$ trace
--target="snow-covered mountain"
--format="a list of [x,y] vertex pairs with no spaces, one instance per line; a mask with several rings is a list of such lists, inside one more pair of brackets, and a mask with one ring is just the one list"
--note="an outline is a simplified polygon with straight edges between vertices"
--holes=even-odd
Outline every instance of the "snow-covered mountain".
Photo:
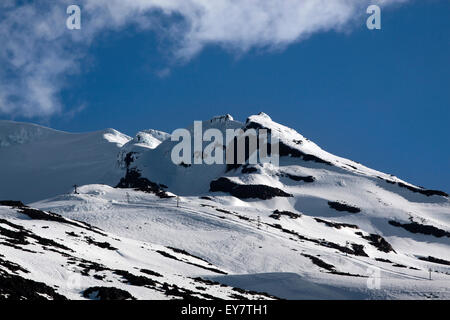
[[62,132],[36,125],[9,121],[0,121],[0,199],[19,199],[26,203],[67,192],[72,192],[72,185],[81,185],[93,183],[114,184],[123,173],[117,168],[117,155],[123,145],[128,142],[131,138],[112,129],[89,133],[78,134]]
[[[450,298],[450,200],[445,192],[418,187],[393,176],[366,167],[353,161],[330,154],[294,130],[272,121],[267,114],[250,116],[243,124],[228,115],[202,122],[203,129],[214,128],[223,132],[227,129],[267,129],[279,139],[280,160],[279,167],[271,164],[241,165],[174,164],[171,159],[171,151],[177,142],[171,141],[168,134],[155,131],[142,131],[133,140],[112,130],[105,139],[105,133],[92,135],[97,145],[107,138],[106,145],[115,145],[104,167],[98,166],[93,179],[106,176],[109,180],[87,181],[94,184],[79,187],[79,195],[65,192],[73,182],[61,192],[50,192],[30,206],[48,212],[54,212],[71,221],[80,221],[101,229],[108,237],[90,234],[98,243],[109,242],[116,250],[95,252],[83,249],[83,258],[108,265],[118,253],[122,260],[121,270],[134,271],[135,264],[162,274],[170,271],[189,279],[197,276],[244,289],[265,292],[281,298],[351,298]],[[53,152],[60,154],[58,167],[64,172],[65,159],[62,155],[72,143],[57,144],[53,141],[66,140],[72,135],[38,127],[40,134],[11,134],[10,123],[1,122],[0,167],[12,177],[16,175],[27,182],[27,174],[15,168],[24,149],[33,149],[39,159],[47,157],[38,152],[40,146],[51,143]],[[152,255],[147,256],[137,249],[141,246],[161,246],[172,255],[169,247],[204,260],[212,268],[223,271],[226,275],[195,269],[171,269],[162,265],[150,267]],[[64,222],[42,228],[24,218],[20,208],[1,207],[2,221],[22,226],[49,239],[63,239],[75,251],[72,238],[59,231]],[[33,254],[24,255],[21,251],[22,245],[7,246],[0,240],[2,260],[26,266],[34,265]],[[56,292],[75,299],[90,286],[102,286],[94,277],[99,271],[82,274],[82,291],[67,291],[61,282],[50,284],[59,286]],[[56,162],[42,161],[33,167],[29,161],[20,166],[47,173],[47,181],[58,180],[51,171]],[[36,281],[41,278],[47,282],[53,272],[49,268],[41,272],[16,270],[16,275]],[[125,254],[114,237],[122,243],[133,243],[132,254]],[[155,298],[156,293],[138,293],[125,287],[136,298]],[[75,161],[72,165],[74,176],[82,175],[83,170]],[[0,182],[0,198],[5,198],[3,191],[8,189],[7,179]],[[231,288],[225,287],[222,297],[229,298]],[[32,188],[22,198],[34,198]],[[9,198],[22,199],[18,190]],[[83,248],[93,244],[81,239]],[[189,286],[182,279],[177,286]],[[8,268],[0,266],[0,270],[9,273]],[[2,154],[5,150],[9,152],[9,158]],[[119,268],[112,263],[111,270]],[[7,229],[12,231],[15,227],[10,225]],[[87,134],[79,136],[88,140]]]

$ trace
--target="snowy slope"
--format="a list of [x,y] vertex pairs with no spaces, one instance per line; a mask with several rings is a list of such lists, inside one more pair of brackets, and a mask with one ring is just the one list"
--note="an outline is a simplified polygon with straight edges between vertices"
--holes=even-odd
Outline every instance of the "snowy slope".
[[[373,230],[366,231],[364,219],[360,218],[352,221],[360,226],[329,226],[325,222],[352,220],[335,214],[317,221],[316,217],[304,214],[294,219],[283,215],[279,220],[271,217],[273,210],[224,196],[212,197],[212,201],[195,197],[181,197],[179,207],[175,198],[162,199],[154,195],[129,189],[115,189],[107,186],[92,185],[81,187],[79,195],[66,195],[33,204],[38,207],[50,209],[64,216],[88,222],[114,234],[143,241],[182,248],[230,272],[226,277],[214,276],[210,279],[252,290],[257,289],[284,298],[328,298],[334,294],[334,298],[375,298],[379,299],[394,298],[450,298],[450,266],[421,260],[429,256],[450,261],[449,240],[428,235],[412,234],[386,223],[380,224],[377,230],[395,251],[383,252],[367,238]],[[380,271],[381,290],[368,290],[367,280],[374,268]],[[352,244],[361,245],[366,256],[356,254]],[[269,281],[259,281],[267,271],[271,273]],[[433,281],[428,281],[428,270],[431,266],[433,270]],[[297,274],[292,281],[282,280],[292,273]],[[321,265],[320,261],[313,261],[311,257],[319,258],[326,265]],[[279,281],[284,281],[284,291],[280,289]],[[307,281],[309,285],[296,286]],[[278,284],[272,288],[270,284]]]
[[[231,116],[216,117],[202,123],[203,129],[216,128],[223,132],[227,129],[268,129],[280,139],[280,166],[268,164],[246,165],[231,168],[226,165],[175,165],[169,156],[176,142],[170,141],[169,136],[150,131],[146,139],[137,137],[124,145],[118,154],[116,167],[125,177],[116,189],[117,182],[87,185],[79,187],[80,194],[63,194],[33,203],[33,207],[57,213],[67,218],[86,222],[118,237],[151,244],[179,248],[205,260],[222,270],[226,270],[228,275],[207,274],[210,279],[250,290],[265,291],[278,297],[295,299],[304,298],[382,299],[403,298],[450,298],[450,200],[445,192],[417,187],[398,178],[366,167],[353,161],[330,154],[294,130],[274,122],[264,113],[247,118],[245,123],[233,120]],[[369,284],[375,281],[381,285],[374,289]],[[433,271],[429,281],[429,269]]]
[[207,281],[201,277],[217,274],[225,274],[226,272],[201,259],[195,257],[186,252],[179,250],[114,236],[89,225],[66,219],[59,216],[20,205],[3,203],[0,208],[0,298],[31,299],[40,298],[63,299],[165,299],[196,298],[209,299],[213,298],[230,299],[236,298],[251,299],[273,299],[267,295],[246,292]]
[[32,124],[14,122],[10,121],[0,121],[0,199],[16,199],[26,202],[30,202],[66,192],[70,192],[74,184],[80,185],[92,183],[116,184],[122,174],[117,165],[117,155],[122,145],[128,142],[131,138],[112,129],[89,133],[75,134],[58,131]]

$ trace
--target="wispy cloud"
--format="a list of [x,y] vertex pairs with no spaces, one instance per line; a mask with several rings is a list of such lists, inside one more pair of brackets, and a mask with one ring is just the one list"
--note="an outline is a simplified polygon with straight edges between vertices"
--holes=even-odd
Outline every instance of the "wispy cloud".
[[[30,117],[46,117],[63,111],[59,95],[61,91],[67,84],[65,80],[67,75],[79,72],[79,63],[82,57],[89,53],[89,46],[98,35],[105,31],[117,31],[132,25],[138,30],[152,30],[165,40],[171,57],[174,61],[187,62],[208,45],[215,45],[242,54],[253,48],[282,49],[291,44],[306,39],[316,33],[332,30],[339,31],[349,30],[356,25],[362,26],[364,21],[354,22],[365,14],[365,9],[370,3],[386,6],[405,2],[409,0],[211,0],[103,0],[53,1],[49,0],[31,1],[1,0],[0,8],[0,113]],[[75,2],[82,8],[82,31],[68,31],[65,26],[67,6]]]

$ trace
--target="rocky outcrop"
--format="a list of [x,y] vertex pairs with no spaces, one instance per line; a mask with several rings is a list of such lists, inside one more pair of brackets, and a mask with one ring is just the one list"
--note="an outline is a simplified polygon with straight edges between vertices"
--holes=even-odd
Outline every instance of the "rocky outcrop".
[[396,227],[400,227],[410,232],[415,233],[421,234],[430,235],[440,238],[441,237],[450,237],[450,232],[446,231],[430,225],[426,225],[420,224],[416,222],[406,223],[402,223],[395,221],[391,220],[390,219],[389,224]]
[[338,211],[343,212],[358,213],[362,210],[357,207],[347,204],[343,202],[332,201],[328,201],[328,205],[332,208]]
[[169,195],[163,190],[163,185],[155,183],[151,181],[146,178],[141,177],[140,172],[134,169],[128,169],[125,176],[121,179],[116,188],[130,188],[141,191],[154,194],[161,198],[169,198],[173,197]]
[[294,212],[286,211],[275,210],[269,217],[279,220],[282,215],[286,216],[292,219],[296,219],[301,217],[303,215],[295,213]]
[[24,278],[20,276],[16,275],[7,274],[0,270],[0,300],[45,300],[49,299],[56,300],[67,300],[66,297],[59,294],[51,287],[43,283]]
[[234,182],[227,178],[222,177],[216,180],[215,180],[210,183],[210,192],[223,192],[230,193],[231,195],[240,199],[246,199],[255,198],[264,200],[271,199],[275,197],[292,197],[292,195],[287,193],[282,190],[277,188],[264,185],[244,185],[238,184]]
[[135,298],[128,292],[124,290],[118,288],[112,287],[91,287],[83,291],[83,297],[90,299],[97,300],[135,300]]

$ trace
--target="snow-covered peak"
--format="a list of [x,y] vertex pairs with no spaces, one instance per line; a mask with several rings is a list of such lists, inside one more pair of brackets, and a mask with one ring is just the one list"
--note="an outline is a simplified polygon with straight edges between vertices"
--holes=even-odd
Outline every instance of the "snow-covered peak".
[[257,122],[262,120],[262,121],[266,120],[267,121],[272,121],[271,117],[267,114],[263,112],[259,112],[257,115],[253,115],[248,118],[246,122],[251,121]]
[[121,133],[114,129],[110,128],[103,131],[103,136],[108,142],[115,143],[120,147],[122,146],[131,140],[131,137]]
[[135,138],[131,141],[129,142],[136,144],[143,144],[143,145],[152,149],[156,147],[162,142],[169,138],[170,138],[170,134],[162,131],[151,129],[147,130],[144,130],[137,133]]
[[152,129],[147,129],[149,130],[144,130],[137,133],[135,138],[131,139],[130,141],[123,145],[118,155],[118,164],[119,168],[124,169],[128,167],[130,163],[137,159],[140,155],[148,149],[153,149],[157,147],[164,141],[170,138],[170,134],[165,132]]
[[0,148],[5,147],[16,145],[21,145],[33,142],[44,139],[47,137],[57,135],[59,136],[67,134],[65,132],[59,131],[38,125],[34,124],[11,121],[0,120]]
[[209,120],[209,122],[213,123],[216,122],[221,122],[232,121],[235,119],[229,114],[224,115],[216,116]]
[[263,112],[258,113],[260,114],[249,116],[246,121],[246,128],[265,128],[271,130],[274,134],[280,138],[288,139],[306,140],[302,135],[293,129],[286,126],[280,124],[272,120],[270,116]]

